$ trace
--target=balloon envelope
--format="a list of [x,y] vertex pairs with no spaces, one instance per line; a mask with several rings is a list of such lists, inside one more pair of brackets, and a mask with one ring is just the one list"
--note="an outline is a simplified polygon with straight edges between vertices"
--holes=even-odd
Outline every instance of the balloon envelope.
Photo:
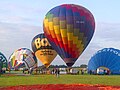
[[7,60],[5,56],[0,52],[0,68],[7,68]]
[[112,48],[105,48],[101,50],[100,50],[95,54],[93,55],[89,61],[88,65],[88,69],[89,73],[91,69],[91,71],[96,71],[97,69],[97,68],[101,67],[105,67],[109,69],[110,70],[112,74],[120,74],[120,50]]
[[50,43],[57,52],[65,62],[67,65],[68,66],[72,66],[87,46],[89,43],[93,35],[95,27],[95,21],[93,16],[91,12],[85,8],[84,7],[72,4],[65,4],[58,6],[52,9],[46,14],[43,25],[44,29],[44,32],[46,36]]
[[34,54],[30,49],[25,48],[21,48],[19,49],[12,53],[12,54],[9,59],[9,63],[7,64],[9,64],[9,68],[12,69],[18,69],[24,67],[29,68],[27,69],[34,68],[37,66],[37,60]]
[[32,41],[32,48],[36,56],[43,64],[44,65],[47,67],[49,67],[51,62],[53,61],[57,54],[56,52],[49,43],[47,39],[44,34],[39,34],[35,36]]

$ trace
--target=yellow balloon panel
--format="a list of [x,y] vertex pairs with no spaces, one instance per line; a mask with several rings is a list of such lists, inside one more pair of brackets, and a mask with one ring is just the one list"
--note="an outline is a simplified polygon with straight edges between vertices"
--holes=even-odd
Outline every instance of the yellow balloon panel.
[[37,57],[42,63],[43,64],[47,67],[49,67],[50,64],[56,56],[57,54],[55,50],[46,49],[44,50],[40,50],[36,51],[35,55],[37,56]]

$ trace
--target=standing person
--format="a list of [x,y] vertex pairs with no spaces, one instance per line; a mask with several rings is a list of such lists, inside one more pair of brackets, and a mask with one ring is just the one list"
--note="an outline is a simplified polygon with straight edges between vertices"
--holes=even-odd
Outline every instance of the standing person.
[[92,74],[92,70],[90,70],[90,76]]
[[84,70],[81,70],[81,74],[83,75],[84,74]]
[[38,71],[38,70],[37,68],[36,71],[36,75]]
[[55,69],[53,67],[52,72],[53,75],[55,70]]
[[56,77],[59,77],[60,71],[58,67],[55,71]]
[[39,68],[39,72],[40,74],[40,70]]
[[23,75],[24,73],[24,67],[23,69]]
[[28,70],[28,75],[29,73],[29,68]]
[[31,73],[32,75],[33,70],[31,67],[29,70],[30,75]]
[[0,77],[2,73],[2,67],[0,65]]

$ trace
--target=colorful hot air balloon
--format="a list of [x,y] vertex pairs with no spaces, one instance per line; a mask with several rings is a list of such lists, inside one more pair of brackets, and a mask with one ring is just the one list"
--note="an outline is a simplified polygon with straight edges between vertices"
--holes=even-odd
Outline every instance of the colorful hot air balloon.
[[28,68],[28,69],[37,67],[37,60],[34,54],[30,49],[25,48],[21,48],[19,49],[12,53],[13,54],[9,57],[9,61],[8,64],[10,69],[18,69],[24,67]]
[[88,64],[88,71],[91,72],[89,71],[94,71],[94,72],[101,67],[104,67],[109,69],[112,75],[113,74],[120,74],[120,50],[112,48],[105,48],[101,50],[100,50],[92,56]]
[[56,51],[52,48],[44,34],[39,34],[35,36],[32,41],[32,48],[36,56],[43,64],[44,65],[46,66],[44,67],[49,67],[51,62],[52,62],[57,55]]
[[0,69],[5,68],[7,68],[7,60],[5,56],[0,52]]
[[58,6],[50,10],[46,15],[43,23],[44,31],[45,34],[48,40],[53,47],[65,62],[67,65],[68,66],[72,66],[84,50],[86,48],[90,41],[93,35],[95,27],[95,21],[93,16],[91,12],[85,8],[81,6],[72,4],[65,4]]

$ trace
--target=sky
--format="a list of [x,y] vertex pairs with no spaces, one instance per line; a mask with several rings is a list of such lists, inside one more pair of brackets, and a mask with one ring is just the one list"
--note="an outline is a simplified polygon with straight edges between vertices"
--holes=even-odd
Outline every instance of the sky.
[[[43,20],[47,12],[54,7],[63,4],[75,4],[80,5],[86,8],[94,15],[95,21],[95,32],[91,41],[85,50],[80,56],[76,62],[75,62],[74,66],[79,66],[82,64],[88,64],[89,61],[92,56],[99,50],[104,48],[108,48],[112,47],[118,49],[120,49],[120,20],[119,15],[120,17],[120,10],[119,12],[120,4],[119,6],[120,1],[118,0],[115,1],[111,0],[112,1],[108,0],[82,0],[0,0],[0,52],[1,52],[6,56],[7,60],[11,54],[16,50],[23,47],[31,49],[31,42],[34,37],[35,36],[40,33],[43,33]],[[54,60],[52,63],[52,64],[57,65],[65,65],[65,64],[62,59],[58,55]],[[39,61],[39,65],[42,65],[41,61],[40,63]]]

